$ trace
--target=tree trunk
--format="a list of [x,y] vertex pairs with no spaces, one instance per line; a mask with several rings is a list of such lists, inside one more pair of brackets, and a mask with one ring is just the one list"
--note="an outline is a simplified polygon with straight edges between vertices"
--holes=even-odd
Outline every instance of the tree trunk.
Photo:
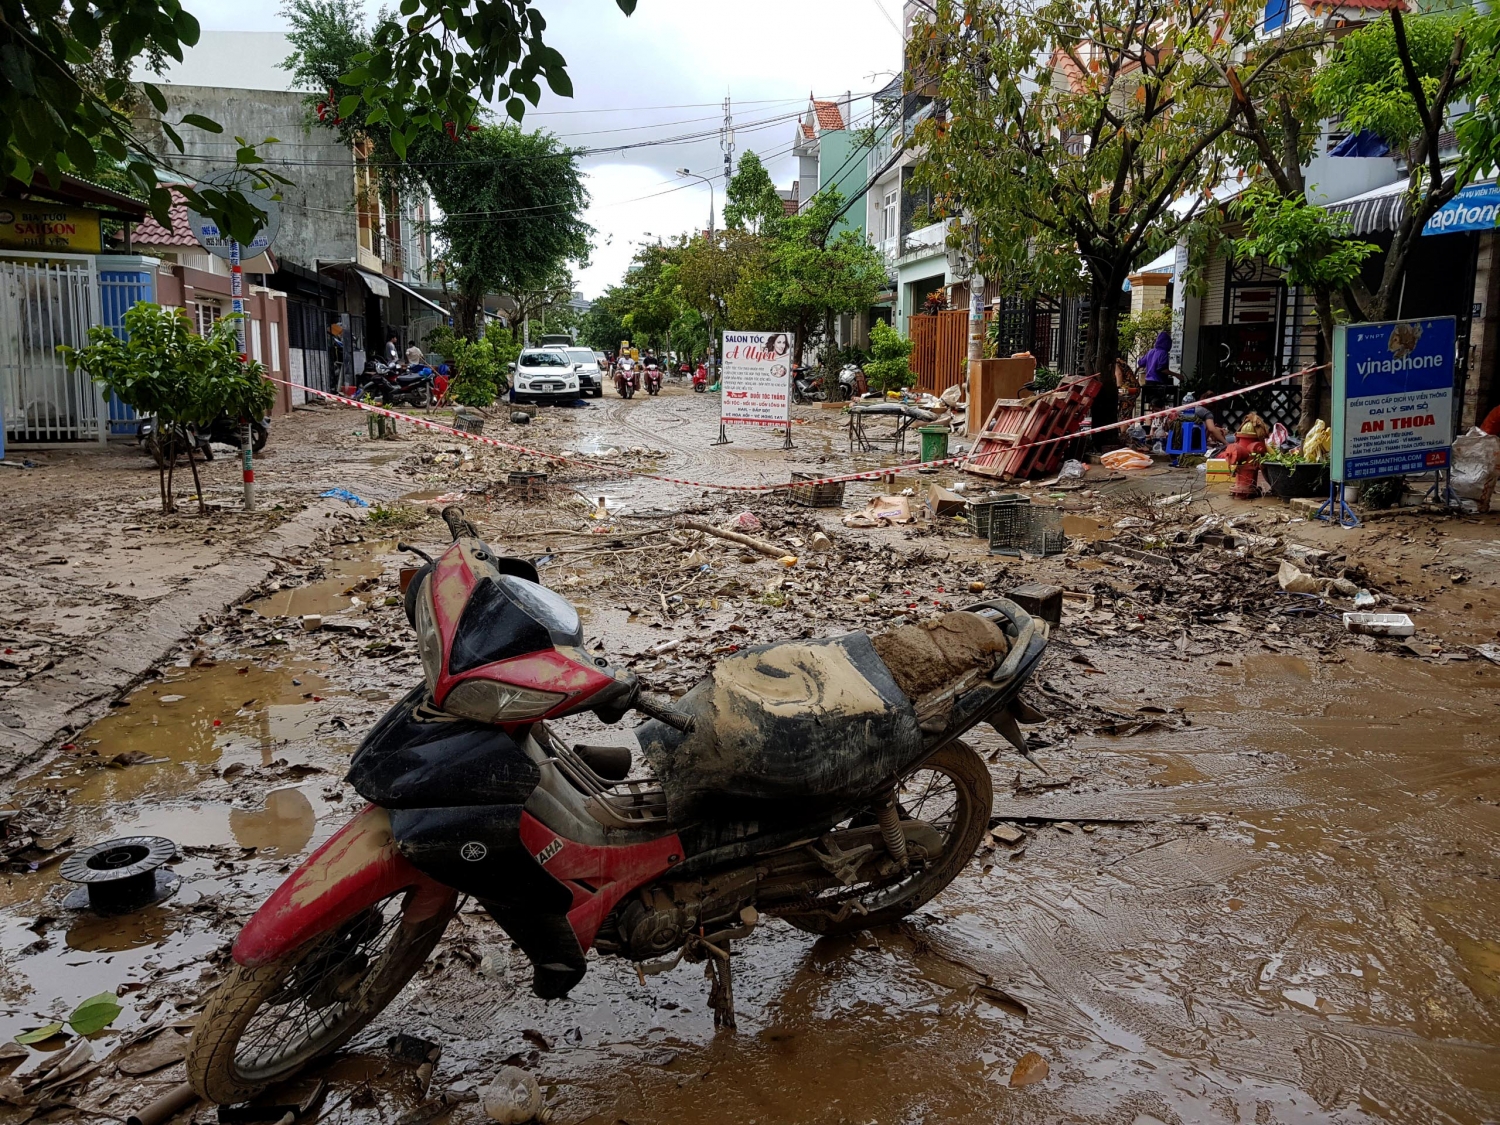
[[831,309],[825,311],[823,328],[824,332],[823,352],[825,360],[823,378],[825,395],[829,401],[837,401],[839,396],[837,353],[833,347],[834,331],[834,314]]
[[[1302,380],[1299,431],[1304,437],[1319,416],[1323,388],[1325,384],[1324,369],[1316,368],[1303,376]],[[1323,364],[1331,363],[1335,325],[1331,296],[1327,289],[1314,289],[1314,299],[1323,345]]]
[[1124,292],[1119,282],[1110,277],[1101,281],[1096,278],[1092,287],[1089,328],[1084,370],[1101,378],[1101,388],[1092,405],[1091,420],[1094,426],[1111,424],[1118,421],[1119,406],[1118,389],[1113,372],[1113,363],[1119,348],[1118,326],[1120,309],[1124,299]]
[[480,310],[482,306],[482,294],[472,294],[466,291],[461,291],[456,302],[455,330],[461,338],[471,342],[477,340],[481,334],[477,326],[480,318]]
[[190,441],[187,450],[187,457],[194,481],[198,502],[200,515],[207,515],[207,510],[194,454],[194,443]]

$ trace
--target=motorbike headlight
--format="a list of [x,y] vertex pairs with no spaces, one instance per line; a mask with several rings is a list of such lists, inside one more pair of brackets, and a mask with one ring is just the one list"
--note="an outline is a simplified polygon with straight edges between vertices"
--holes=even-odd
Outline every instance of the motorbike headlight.
[[448,694],[442,704],[442,711],[478,722],[494,723],[521,720],[541,716],[565,699],[566,695],[499,683],[492,680],[475,678],[458,684]]
[[430,577],[422,581],[416,600],[415,627],[424,677],[429,694],[434,693],[442,668],[443,655],[441,638],[436,624]]

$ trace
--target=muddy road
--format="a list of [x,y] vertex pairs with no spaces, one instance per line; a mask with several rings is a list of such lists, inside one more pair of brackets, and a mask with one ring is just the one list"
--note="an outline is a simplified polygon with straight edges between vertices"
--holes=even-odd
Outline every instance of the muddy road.
[[[317,526],[179,636],[148,676],[100,705],[100,718],[51,740],[0,800],[10,869],[0,884],[0,1042],[64,1017],[85,997],[115,992],[123,1008],[73,1082],[37,1078],[77,1043],[63,1036],[0,1053],[0,1121],[118,1121],[183,1079],[177,1055],[238,927],[285,874],[361,805],[341,779],[360,736],[422,673],[398,604],[399,539],[440,547],[446,534],[428,509],[455,495],[497,547],[543,560],[542,579],[580,605],[587,634],[661,690],[683,690],[724,651],[766,639],[877,628],[965,604],[976,581],[995,593],[1034,579],[1065,587],[1065,617],[1029,698],[1048,718],[1028,731],[1037,768],[989,733],[974,742],[991,761],[997,832],[950,889],[901,925],[846,939],[817,939],[770,919],[735,949],[738,1034],[715,1033],[701,965],[641,979],[627,963],[596,958],[569,999],[544,1003],[529,995],[530,967],[487,916],[465,907],[424,971],[375,1024],[317,1072],[331,1080],[322,1122],[483,1121],[471,1093],[509,1059],[538,1077],[553,1122],[1113,1122],[1493,1122],[1500,1116],[1500,672],[1466,646],[1496,639],[1496,522],[1396,517],[1341,536],[1274,502],[1239,506],[1165,469],[1049,495],[1070,510],[1071,551],[1048,560],[994,556],[951,520],[857,531],[839,521],[874,493],[957,479],[950,473],[847,486],[844,512],[553,467],[546,486],[508,488],[506,474],[541,462],[428,435],[372,442],[349,414],[301,411],[280,425],[261,473],[278,518]],[[785,480],[789,471],[858,471],[894,461],[889,453],[848,456],[837,412],[801,407],[789,454],[775,433],[743,432],[716,448],[715,399],[670,388],[660,399],[605,400],[489,432],[538,448],[582,450],[665,475],[724,484]],[[44,466],[5,529],[9,580],[21,586],[44,507],[53,503],[103,552],[122,548],[121,506],[155,488],[155,476],[103,454]],[[75,847],[134,833],[167,836],[178,844],[176,894],[128,917],[108,920],[63,909],[59,859]],[[1270,578],[1290,542],[1335,553],[1323,572],[1349,571],[1420,622],[1414,645],[1349,638],[1336,618],[1348,599],[1291,600]],[[1163,567],[1120,551],[1217,514],[1274,543],[1256,558],[1204,550]],[[720,521],[748,507],[799,562],[792,569],[672,526],[666,512]],[[10,630],[56,621],[105,582],[68,577],[4,619]],[[443,1046],[428,1098],[387,1042],[402,1032]],[[132,581],[134,560],[170,575],[223,558],[152,550],[111,565],[107,582]],[[157,544],[211,547],[201,519],[185,510]],[[627,743],[628,730],[575,719],[568,736]],[[356,490],[373,508],[317,499],[332,486]],[[99,496],[70,494],[68,472],[98,478]],[[87,653],[95,627],[77,628],[68,652]],[[215,526],[233,527],[229,479]],[[816,529],[834,541],[828,553],[807,549]],[[214,1121],[204,1106],[174,1119]]]

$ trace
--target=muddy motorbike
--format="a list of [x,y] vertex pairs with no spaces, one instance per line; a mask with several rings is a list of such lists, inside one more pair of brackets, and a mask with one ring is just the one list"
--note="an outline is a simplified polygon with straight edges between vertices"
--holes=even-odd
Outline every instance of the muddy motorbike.
[[648,394],[652,396],[659,394],[663,381],[662,371],[657,367],[652,365],[646,367],[644,374],[644,387]]
[[[734,1027],[729,949],[769,914],[816,934],[840,934],[893,922],[920,907],[950,883],[971,859],[988,828],[992,786],[987,764],[959,738],[984,721],[1024,749],[1017,722],[1037,718],[1017,698],[1047,646],[1047,626],[1001,598],[917,626],[757,646],[725,657],[679,701],[657,696],[585,643],[577,611],[539,581],[532,564],[494,552],[455,508],[446,509],[452,545],[416,572],[405,594],[425,679],[377,722],[353,756],[348,780],[369,804],[290,875],[248,922],[232,947],[233,963],[197,1021],[186,1066],[193,1088],[214,1103],[242,1102],[349,1040],[395,998],[435,948],[463,894],[474,898],[530,960],[537,997],[565,997],[582,979],[591,947],[655,974],[684,961],[708,963],[716,1024]],[[548,725],[562,716],[590,711],[610,725],[634,711],[647,717],[633,732],[651,776],[638,775],[631,747],[569,744]]]
[[366,392],[385,406],[408,406],[426,408],[433,406],[436,396],[434,386],[435,376],[429,367],[410,371],[400,364],[387,365],[378,361],[371,361],[367,365],[364,375]]
[[[212,444],[216,443],[240,449],[243,443],[243,424],[226,413],[217,418],[206,430],[191,426],[174,426],[170,434],[166,433],[155,416],[144,417],[137,425],[137,442],[160,465],[164,465],[169,457],[184,456],[190,445],[206,462],[214,459]],[[269,437],[270,418],[251,422],[252,451],[258,453],[264,449]]]
[[794,365],[792,371],[793,380],[792,387],[794,403],[823,402],[826,398],[821,377],[817,370],[805,368],[799,365]]
[[614,383],[619,396],[626,399],[632,398],[634,394],[640,387],[640,373],[633,367],[622,367],[615,370]]

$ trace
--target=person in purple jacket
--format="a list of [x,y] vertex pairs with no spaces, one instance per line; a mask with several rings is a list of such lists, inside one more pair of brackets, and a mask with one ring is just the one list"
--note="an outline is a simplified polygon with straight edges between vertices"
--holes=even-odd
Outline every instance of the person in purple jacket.
[[1152,348],[1145,353],[1140,360],[1142,389],[1141,402],[1146,410],[1158,409],[1165,405],[1175,383],[1175,375],[1168,367],[1172,342],[1170,332],[1163,329],[1158,335]]

